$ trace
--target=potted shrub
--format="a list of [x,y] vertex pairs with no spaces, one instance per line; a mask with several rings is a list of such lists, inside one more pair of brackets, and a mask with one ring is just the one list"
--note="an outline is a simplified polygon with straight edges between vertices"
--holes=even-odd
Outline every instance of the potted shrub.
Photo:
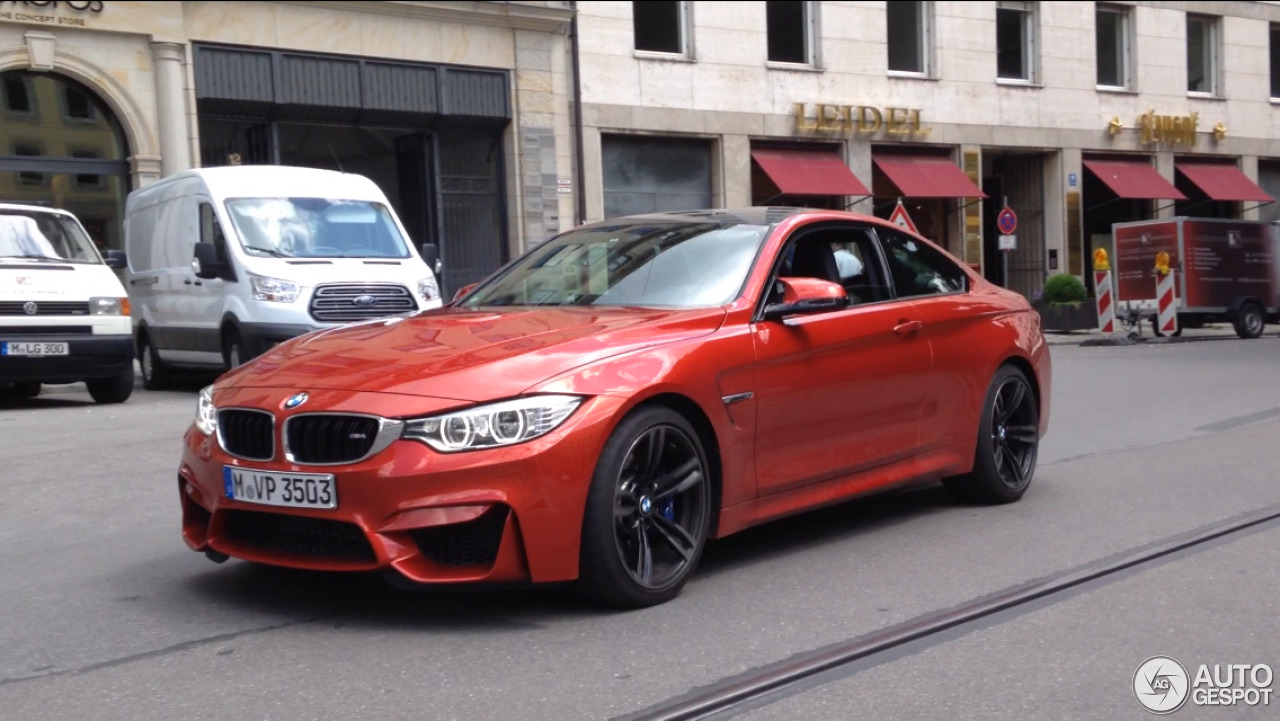
[[1097,313],[1095,304],[1090,301],[1087,291],[1082,281],[1074,275],[1060,273],[1049,278],[1039,299],[1033,302],[1042,319],[1043,329],[1069,332],[1079,330],[1090,330],[1097,327]]

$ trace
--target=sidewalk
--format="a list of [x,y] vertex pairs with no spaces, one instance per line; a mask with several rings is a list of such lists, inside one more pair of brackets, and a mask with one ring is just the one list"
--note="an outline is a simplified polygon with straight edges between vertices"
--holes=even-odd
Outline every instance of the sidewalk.
[[[1194,329],[1184,329],[1179,337],[1154,337],[1150,323],[1144,323],[1141,337],[1131,344],[1146,343],[1167,343],[1238,339],[1236,332],[1230,324],[1213,324]],[[1108,336],[1095,329],[1088,331],[1065,332],[1045,331],[1045,337],[1050,345],[1086,345],[1093,346],[1109,345]],[[1115,345],[1129,345],[1126,334],[1117,323],[1118,331],[1108,335]],[[1276,334],[1273,327],[1264,331],[1263,337]]]

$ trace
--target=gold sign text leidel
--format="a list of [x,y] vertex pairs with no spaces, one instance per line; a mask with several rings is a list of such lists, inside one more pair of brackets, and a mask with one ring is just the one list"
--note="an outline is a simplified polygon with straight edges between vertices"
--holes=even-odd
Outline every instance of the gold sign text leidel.
[[932,130],[921,125],[921,109],[895,107],[884,107],[826,104],[822,103],[812,104],[813,114],[809,113],[810,103],[794,103],[796,130],[803,130],[840,133],[876,133],[882,131],[890,135],[926,135]]
[[1164,143],[1196,147],[1196,133],[1198,122],[1198,113],[1194,112],[1186,116],[1158,115],[1152,110],[1139,116],[1138,125],[1141,135],[1141,144]]

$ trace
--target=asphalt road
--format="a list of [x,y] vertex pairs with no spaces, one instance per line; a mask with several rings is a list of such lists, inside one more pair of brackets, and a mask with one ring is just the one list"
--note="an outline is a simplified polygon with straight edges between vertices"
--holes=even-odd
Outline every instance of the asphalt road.
[[[935,488],[846,504],[752,530],[714,544],[682,597],[662,607],[629,613],[600,612],[563,590],[415,593],[393,590],[372,578],[290,572],[233,562],[215,566],[181,544],[175,477],[180,435],[192,416],[198,384],[176,392],[138,392],[126,406],[97,407],[75,386],[0,411],[0,717],[17,721],[256,719],[516,719],[563,721],[625,716],[787,659],[1280,501],[1276,439],[1280,437],[1280,337],[1110,348],[1055,347],[1052,425],[1033,487],[1019,504],[996,508],[956,505]],[[1280,670],[1274,576],[1280,532],[1266,526],[934,641],[911,653],[871,660],[826,683],[739,712],[749,719],[956,718],[1143,718],[1131,688],[1134,670],[1147,657],[1167,653],[1187,663],[1267,663]],[[1177,718],[1249,718],[1260,709],[1186,708]]]

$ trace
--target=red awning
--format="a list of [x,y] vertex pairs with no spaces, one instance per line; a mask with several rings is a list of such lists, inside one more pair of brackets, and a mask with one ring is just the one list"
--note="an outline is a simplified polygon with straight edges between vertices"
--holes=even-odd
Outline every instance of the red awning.
[[751,155],[778,188],[780,194],[799,196],[867,196],[872,194],[845,164],[837,153],[822,151],[771,149],[757,149],[751,151]]
[[1218,201],[1243,201],[1267,203],[1275,201],[1271,197],[1234,165],[1222,164],[1188,163],[1178,163],[1175,168],[1211,199]]
[[946,157],[877,155],[872,160],[888,177],[904,197],[915,198],[987,198],[986,194],[953,162]]
[[1125,199],[1186,199],[1186,196],[1179,191],[1146,162],[1138,160],[1086,160],[1082,163],[1118,196]]

